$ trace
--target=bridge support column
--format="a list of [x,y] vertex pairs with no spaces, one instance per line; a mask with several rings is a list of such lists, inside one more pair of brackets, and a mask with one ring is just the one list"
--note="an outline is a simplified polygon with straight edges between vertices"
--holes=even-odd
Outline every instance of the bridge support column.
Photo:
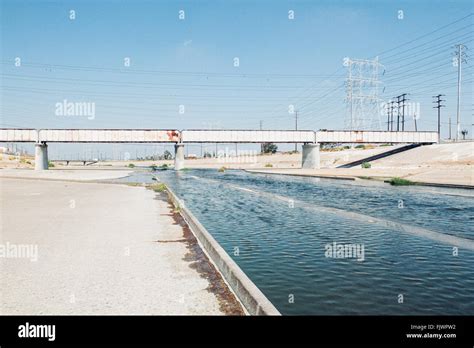
[[176,170],[180,170],[184,168],[184,144],[182,143],[177,143],[179,144],[175,144],[175,150],[174,169]]
[[36,143],[35,146],[35,170],[48,170],[48,157],[47,144],[45,143]]
[[309,169],[319,169],[320,167],[320,144],[318,143],[307,143],[309,144],[304,144],[302,148],[302,168]]

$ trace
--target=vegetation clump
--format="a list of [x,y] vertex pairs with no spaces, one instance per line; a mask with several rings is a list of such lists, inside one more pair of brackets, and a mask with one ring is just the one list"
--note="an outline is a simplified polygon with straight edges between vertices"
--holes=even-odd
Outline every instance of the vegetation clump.
[[273,154],[277,152],[278,148],[274,143],[264,143],[262,146],[262,152],[265,154]]
[[166,185],[163,183],[158,183],[150,185],[151,189],[156,192],[165,192],[167,189]]
[[367,162],[363,162],[361,165],[361,167],[367,169],[367,168],[371,168],[371,163]]
[[129,163],[128,166],[129,168],[133,168],[136,166],[132,163]]
[[218,170],[218,172],[225,172],[227,168],[224,166],[222,168],[221,166]]
[[164,170],[168,170],[169,168],[170,167],[166,164],[162,164],[161,166],[153,165],[150,167],[152,171]]
[[54,163],[53,163],[50,161],[48,161],[48,168],[54,168],[55,167]]
[[396,178],[392,178],[389,182],[391,185],[398,186],[402,186],[415,185],[415,183],[409,180],[407,180],[402,178],[394,177]]
[[267,163],[266,165],[265,163],[265,167],[270,168],[274,166],[270,163]]

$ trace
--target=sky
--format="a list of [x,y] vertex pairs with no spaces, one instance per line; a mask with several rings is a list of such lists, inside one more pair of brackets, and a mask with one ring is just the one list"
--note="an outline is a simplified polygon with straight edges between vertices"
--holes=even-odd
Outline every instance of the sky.
[[[369,113],[374,128],[387,129],[384,102],[403,93],[409,93],[410,113],[416,113],[418,130],[437,130],[437,116],[432,96],[443,93],[446,107],[442,109],[442,135],[448,137],[448,118],[456,119],[457,68],[453,63],[454,45],[461,43],[472,49],[473,31],[473,4],[469,1],[388,1],[286,1],[282,0],[124,1],[45,1],[1,0],[0,127],[57,128],[158,128],[295,129],[295,115],[291,110],[298,110],[298,129],[344,129],[348,124],[347,82],[348,68],[343,65],[344,58],[373,60],[377,56],[381,65],[378,76],[380,81],[375,112]],[[468,52],[463,68],[461,124],[472,133],[472,59]],[[58,111],[58,104],[69,103],[88,103],[93,113],[68,115]],[[66,147],[56,156],[69,156],[85,150],[83,145]],[[414,130],[414,119],[407,116],[406,130]],[[154,151],[136,145],[131,152]]]

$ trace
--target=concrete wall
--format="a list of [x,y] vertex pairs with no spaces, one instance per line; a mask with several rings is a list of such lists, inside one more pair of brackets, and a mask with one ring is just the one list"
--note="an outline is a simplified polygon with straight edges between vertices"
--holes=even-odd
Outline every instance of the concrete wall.
[[36,144],[35,145],[35,170],[48,170],[49,166],[48,153],[48,148],[47,144],[43,143],[38,143]]
[[185,163],[184,148],[184,144],[180,143],[179,144],[175,144],[175,150],[174,169],[176,170],[180,170],[184,168]]
[[181,207],[181,214],[186,221],[202,247],[212,261],[248,312],[252,315],[282,315],[258,288],[247,276],[205,228],[186,207],[183,207],[176,195],[168,188],[168,194],[174,205]]
[[304,144],[302,148],[302,168],[307,169],[319,169],[320,167],[320,145],[318,144]]

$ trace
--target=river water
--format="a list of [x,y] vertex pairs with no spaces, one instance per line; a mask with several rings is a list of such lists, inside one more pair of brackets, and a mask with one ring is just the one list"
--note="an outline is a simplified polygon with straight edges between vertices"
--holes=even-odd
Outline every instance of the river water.
[[[255,174],[232,169],[220,174],[215,170],[189,170],[180,172],[164,171],[157,174],[178,196],[250,278],[283,314],[347,315],[351,314],[378,315],[474,315],[474,309],[474,204],[474,200],[469,190],[438,189],[423,187],[395,187],[381,183],[366,183],[338,180]],[[151,174],[135,174],[126,181],[151,182]],[[439,241],[447,236],[454,236],[458,244],[456,249],[451,243]]]

